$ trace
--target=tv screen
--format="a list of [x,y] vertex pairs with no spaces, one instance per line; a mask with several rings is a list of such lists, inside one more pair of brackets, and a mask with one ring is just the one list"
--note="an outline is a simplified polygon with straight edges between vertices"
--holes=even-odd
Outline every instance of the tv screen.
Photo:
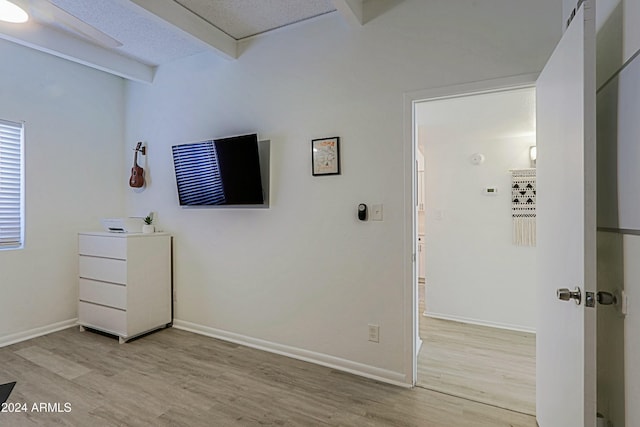
[[186,144],[176,145],[172,147],[179,202],[181,206],[249,205],[259,205],[264,203],[257,134],[245,135]]

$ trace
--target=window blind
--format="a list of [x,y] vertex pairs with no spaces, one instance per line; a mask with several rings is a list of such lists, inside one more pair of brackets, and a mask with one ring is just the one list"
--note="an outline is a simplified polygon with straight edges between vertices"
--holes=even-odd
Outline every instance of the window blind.
[[21,247],[23,242],[23,204],[22,189],[23,181],[22,160],[23,124],[0,120],[0,249]]
[[214,141],[210,140],[197,143],[178,145],[172,147],[180,205],[216,205],[224,203],[225,195]]

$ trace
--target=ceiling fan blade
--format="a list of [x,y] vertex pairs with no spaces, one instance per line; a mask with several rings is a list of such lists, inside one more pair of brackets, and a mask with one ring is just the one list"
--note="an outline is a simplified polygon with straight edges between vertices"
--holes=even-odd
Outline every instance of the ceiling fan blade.
[[122,43],[87,23],[63,9],[47,0],[31,0],[30,2],[32,11],[34,11],[38,18],[76,33],[89,39],[95,43],[108,48],[116,48],[122,46]]

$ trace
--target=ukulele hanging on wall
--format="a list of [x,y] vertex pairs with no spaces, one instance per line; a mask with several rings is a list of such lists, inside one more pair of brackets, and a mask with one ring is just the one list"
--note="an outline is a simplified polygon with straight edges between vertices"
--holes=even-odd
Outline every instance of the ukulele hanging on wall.
[[134,157],[133,166],[131,170],[131,176],[129,182],[130,187],[139,188],[144,186],[144,169],[137,164],[138,151],[145,155],[146,153],[146,147],[142,147],[142,142],[138,142],[136,147]]

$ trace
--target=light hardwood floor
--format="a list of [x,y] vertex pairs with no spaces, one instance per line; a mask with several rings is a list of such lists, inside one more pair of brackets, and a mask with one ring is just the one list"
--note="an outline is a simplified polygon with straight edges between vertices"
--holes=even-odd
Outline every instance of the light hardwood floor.
[[535,334],[500,329],[426,317],[422,315],[424,311],[424,299],[419,303],[420,333],[423,344],[418,359],[418,385],[429,389],[528,414],[535,415]]
[[[122,345],[115,339],[90,332],[79,332],[77,328],[71,328],[0,349],[0,383],[18,381],[8,403],[28,405],[25,413],[0,413],[0,425],[15,426],[224,426],[267,425],[304,426],[422,426],[533,427],[537,424],[532,417],[419,388],[407,389],[380,383],[327,368],[175,329],[162,330]],[[57,403],[64,410],[64,403],[70,403],[71,412],[47,413],[32,411],[33,403]]]

